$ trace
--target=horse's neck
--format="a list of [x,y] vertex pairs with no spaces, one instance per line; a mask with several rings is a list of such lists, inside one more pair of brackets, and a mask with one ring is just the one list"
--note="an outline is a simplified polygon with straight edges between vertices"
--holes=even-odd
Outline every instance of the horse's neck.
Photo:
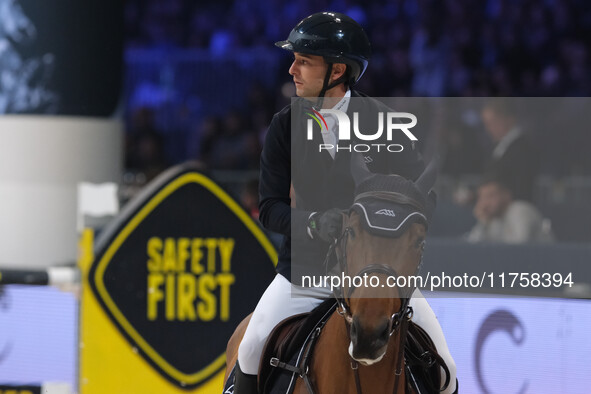
[[[350,393],[357,393],[354,372],[351,365],[351,359],[348,352],[350,340],[348,329],[343,318],[334,312],[323,330],[314,351],[311,369],[317,388],[317,393],[329,392]],[[391,338],[386,354],[382,360],[370,366],[359,365],[359,376],[363,394],[390,393],[404,393],[404,379],[399,379],[399,391],[394,391],[396,361],[398,354],[398,335],[394,334]]]

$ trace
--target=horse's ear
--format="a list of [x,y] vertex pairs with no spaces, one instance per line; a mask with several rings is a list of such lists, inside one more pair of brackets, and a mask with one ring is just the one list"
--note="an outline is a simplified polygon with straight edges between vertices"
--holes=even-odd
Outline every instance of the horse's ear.
[[374,175],[372,172],[370,172],[365,163],[365,160],[362,154],[358,152],[356,152],[351,155],[351,173],[353,177],[356,187],[369,178]]
[[434,186],[437,177],[439,164],[439,157],[437,156],[432,158],[423,172],[415,182],[415,184],[420,191],[426,196]]

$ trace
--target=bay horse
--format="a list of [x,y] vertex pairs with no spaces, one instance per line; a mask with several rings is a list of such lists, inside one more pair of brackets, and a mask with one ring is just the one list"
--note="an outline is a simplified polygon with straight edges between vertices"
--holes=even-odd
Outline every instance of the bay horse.
[[[425,368],[431,368],[432,383],[420,393],[438,392],[440,387],[439,373],[439,364],[445,370],[444,362],[436,353],[433,344],[421,341],[419,355],[404,355],[404,345],[408,337],[426,336],[418,326],[412,325],[412,309],[408,303],[415,286],[396,287],[391,278],[408,278],[416,274],[422,260],[428,220],[435,203],[428,197],[436,176],[435,163],[431,163],[415,183],[395,175],[382,175],[369,172],[361,155],[352,155],[351,168],[356,187],[354,204],[344,214],[342,234],[330,248],[327,262],[331,253],[336,253],[341,275],[362,278],[374,277],[372,286],[357,286],[346,284],[335,292],[337,307],[322,328],[304,371],[296,381],[293,394],[334,393],[369,394],[386,393],[390,394],[419,392],[419,387],[407,380],[408,368],[405,368],[405,359],[412,358]],[[238,327],[228,343],[226,381],[237,359],[237,349],[248,323],[249,316]],[[443,390],[449,383],[446,377]]]

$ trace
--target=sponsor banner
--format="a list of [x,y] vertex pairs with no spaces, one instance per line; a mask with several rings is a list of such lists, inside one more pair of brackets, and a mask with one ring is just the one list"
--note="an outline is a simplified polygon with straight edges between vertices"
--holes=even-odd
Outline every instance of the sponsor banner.
[[[55,288],[44,286],[5,285],[0,289],[0,353],[0,384],[17,386],[50,382],[62,382],[71,387],[75,387],[77,370],[78,304],[77,299],[72,293],[61,291]],[[0,386],[0,390],[6,389]]]
[[587,340],[591,327],[591,300],[579,300],[520,298],[466,298],[466,294],[456,293],[454,298],[430,297],[439,294],[424,292],[436,314],[445,334],[450,351],[456,363],[461,392],[470,393],[534,393],[538,394],[587,392],[591,386],[591,377],[588,372],[591,343]]
[[[438,293],[424,292],[442,327],[451,353],[456,363],[462,392],[473,393],[519,392],[543,394],[548,393],[585,393],[591,385],[591,378],[588,373],[588,355],[591,351],[591,343],[586,339],[591,328],[591,301],[556,299],[512,298],[468,298],[468,294],[457,293],[452,297]],[[0,372],[1,391],[8,385],[26,390],[31,382],[63,381],[73,388],[77,386],[76,333],[77,302],[72,295],[52,288],[8,285],[0,304],[1,321],[11,322],[0,326],[2,357]],[[84,378],[80,381],[81,392],[102,393],[142,392],[147,393],[174,392],[221,392],[222,373],[192,391],[177,389],[146,363],[118,331],[87,288],[83,293],[81,359]],[[130,383],[124,378],[128,374]]]
[[127,205],[119,217],[101,233],[87,277],[90,290],[84,293],[82,321],[81,393],[126,392],[218,392],[221,388],[227,342],[239,322],[253,310],[262,292],[274,276],[275,250],[260,228],[236,202],[210,178],[188,166],[179,166],[168,171],[147,187],[141,195]]

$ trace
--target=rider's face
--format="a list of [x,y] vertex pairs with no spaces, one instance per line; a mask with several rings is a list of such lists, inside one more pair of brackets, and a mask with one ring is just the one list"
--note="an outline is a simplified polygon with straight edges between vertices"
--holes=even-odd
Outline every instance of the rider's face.
[[295,84],[297,97],[318,97],[322,88],[328,65],[321,56],[311,55],[299,53],[294,53],[294,60],[289,70],[289,74],[293,76],[293,80]]

